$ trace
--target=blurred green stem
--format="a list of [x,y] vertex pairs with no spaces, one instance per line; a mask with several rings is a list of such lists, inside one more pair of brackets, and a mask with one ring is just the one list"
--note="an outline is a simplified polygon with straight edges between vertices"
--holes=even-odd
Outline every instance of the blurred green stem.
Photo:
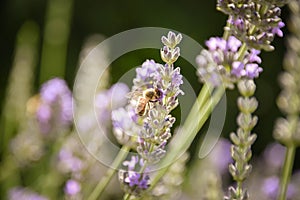
[[39,80],[41,84],[47,80],[55,76],[64,77],[66,68],[67,48],[69,35],[72,10],[73,4],[73,0],[63,0],[65,1],[57,0],[50,0],[47,8],[47,12],[44,33],[44,38],[42,52],[40,74]]
[[284,165],[283,172],[281,178],[280,189],[279,193],[278,200],[284,200],[286,199],[286,195],[288,186],[292,171],[295,155],[296,147],[293,143],[291,146],[290,144],[287,148]]
[[0,158],[4,157],[6,153],[9,141],[17,131],[18,131],[19,127],[26,126],[26,104],[28,100],[32,94],[32,87],[34,78],[33,76],[37,61],[38,48],[39,38],[39,29],[36,23],[31,21],[26,21],[22,26],[18,32],[17,36],[13,62],[12,67],[9,78],[5,97],[3,109],[1,114],[0,125]]
[[120,165],[127,156],[129,152],[130,149],[131,148],[125,145],[124,145],[116,157],[111,166],[106,173],[106,174],[100,181],[87,199],[88,200],[96,200],[102,193],[107,186],[110,181]]

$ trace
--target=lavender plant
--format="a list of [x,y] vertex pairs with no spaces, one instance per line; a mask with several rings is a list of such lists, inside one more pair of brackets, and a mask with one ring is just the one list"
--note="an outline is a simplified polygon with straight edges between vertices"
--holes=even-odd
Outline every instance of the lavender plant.
[[235,162],[229,165],[229,170],[233,178],[237,183],[236,187],[230,187],[228,196],[224,199],[249,199],[249,195],[247,191],[243,186],[244,180],[249,176],[252,167],[249,161],[252,156],[251,146],[256,139],[257,135],[250,132],[256,124],[258,119],[256,116],[252,116],[258,105],[257,100],[253,97],[256,87],[253,79],[258,77],[262,70],[259,66],[261,59],[258,55],[261,49],[269,51],[274,49],[271,43],[276,35],[283,36],[281,29],[284,25],[279,16],[281,11],[277,4],[284,5],[284,2],[248,1],[243,2],[231,0],[225,1],[222,0],[217,2],[217,9],[229,15],[223,38],[212,38],[206,42],[209,50],[203,50],[197,58],[197,62],[199,66],[198,73],[201,81],[209,82],[214,87],[223,84],[227,88],[233,88],[235,83],[237,83],[239,92],[241,96],[238,99],[238,105],[240,112],[237,118],[237,123],[239,127],[236,133],[231,133],[230,137],[233,143],[231,150],[231,155]]
[[279,193],[277,198],[280,200],[286,199],[287,194],[288,184],[292,171],[293,164],[295,157],[295,152],[300,143],[300,123],[299,119],[300,109],[300,98],[299,94],[300,90],[299,85],[300,81],[299,52],[300,52],[299,45],[299,33],[300,27],[298,22],[300,18],[299,12],[300,6],[299,1],[291,1],[289,5],[291,12],[290,22],[289,27],[291,34],[288,39],[288,49],[284,62],[284,69],[285,71],[280,74],[279,80],[282,90],[277,100],[277,104],[280,109],[286,116],[285,118],[281,118],[277,120],[274,130],[274,138],[287,147],[282,175],[281,180]]

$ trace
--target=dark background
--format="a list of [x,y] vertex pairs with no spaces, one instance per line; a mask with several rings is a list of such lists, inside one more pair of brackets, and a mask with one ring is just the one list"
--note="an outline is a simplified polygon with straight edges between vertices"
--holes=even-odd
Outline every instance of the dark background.
[[[68,46],[66,73],[66,79],[72,87],[78,64],[78,56],[84,41],[89,35],[96,33],[100,33],[108,37],[123,31],[134,28],[151,26],[154,27],[162,27],[175,30],[183,33],[193,38],[201,44],[204,45],[205,40],[212,36],[222,36],[224,26],[227,18],[223,13],[216,11],[215,7],[216,1],[192,0],[180,1],[176,2],[171,0],[159,1],[155,0],[151,1],[136,0],[124,1],[103,1],[89,0],[83,1],[75,0],[74,2]],[[41,34],[43,34],[46,8],[47,4],[47,0],[6,0],[0,2],[0,105],[2,108],[7,83],[13,60],[15,40],[17,32],[24,22],[28,20],[34,20],[39,26]],[[276,38],[274,42],[275,51],[271,52],[263,52],[262,55],[264,71],[257,81],[257,91],[256,95],[259,101],[259,108],[256,113],[259,118],[259,122],[254,131],[258,134],[258,139],[254,145],[253,149],[256,154],[263,150],[267,143],[272,142],[272,133],[275,119],[281,115],[276,106],[276,98],[280,90],[277,79],[279,73],[282,69],[282,60],[285,52],[284,39],[280,38]],[[160,61],[158,50],[140,50],[142,51],[132,52],[125,55],[113,63],[112,74],[112,82],[116,81],[120,75],[120,70],[117,70],[117,65],[128,66],[128,69],[140,65],[146,58],[153,58],[157,61]],[[235,120],[237,112],[235,101],[237,96],[236,91],[228,91],[228,110],[226,124],[224,130],[224,136],[227,137],[230,132],[236,130],[236,125]],[[190,64],[180,58],[177,64],[182,67],[182,73],[187,77],[191,77],[190,81],[193,85],[194,89],[198,92],[201,86],[198,82],[192,67],[183,67]],[[288,15],[288,9],[284,7],[282,13],[285,22]],[[40,50],[42,45],[43,35],[41,35]],[[34,88],[39,89],[38,80]],[[287,33],[286,27],[283,32]]]

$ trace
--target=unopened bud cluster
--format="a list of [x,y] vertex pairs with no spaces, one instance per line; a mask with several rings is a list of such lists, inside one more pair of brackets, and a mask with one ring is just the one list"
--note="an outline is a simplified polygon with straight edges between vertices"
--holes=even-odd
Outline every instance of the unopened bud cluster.
[[249,47],[257,49],[262,49],[268,51],[274,50],[274,48],[271,44],[274,39],[275,35],[282,37],[283,35],[282,31],[280,30],[284,25],[280,17],[281,11],[279,7],[284,5],[287,1],[265,1],[259,0],[255,1],[251,0],[246,0],[242,1],[238,0],[218,0],[217,9],[229,15],[228,24],[230,24],[230,27],[225,27],[225,30],[236,37],[240,40],[248,45]]
[[[256,88],[253,80],[240,80],[238,84],[238,88],[239,92],[242,96],[238,98],[237,102],[240,113],[237,118],[237,123],[239,127],[236,133],[231,133],[230,138],[233,143],[231,147],[231,156],[236,163],[229,165],[229,171],[234,179],[238,184],[242,184],[249,175],[252,169],[252,167],[249,161],[252,157],[252,153],[251,146],[255,141],[258,135],[250,133],[251,131],[257,123],[258,118],[251,114],[257,109],[258,103],[255,97],[251,97],[254,93]],[[237,188],[231,187],[229,189],[229,195],[224,199],[236,200],[234,199],[244,200],[249,199],[248,191],[239,186]]]

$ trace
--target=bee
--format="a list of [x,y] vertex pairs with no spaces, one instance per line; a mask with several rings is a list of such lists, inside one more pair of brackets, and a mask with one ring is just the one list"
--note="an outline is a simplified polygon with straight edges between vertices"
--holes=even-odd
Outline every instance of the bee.
[[157,102],[160,98],[162,94],[160,90],[156,88],[151,88],[144,90],[141,95],[139,95],[136,105],[135,112],[140,116],[144,116],[146,113],[150,108],[150,103]]

